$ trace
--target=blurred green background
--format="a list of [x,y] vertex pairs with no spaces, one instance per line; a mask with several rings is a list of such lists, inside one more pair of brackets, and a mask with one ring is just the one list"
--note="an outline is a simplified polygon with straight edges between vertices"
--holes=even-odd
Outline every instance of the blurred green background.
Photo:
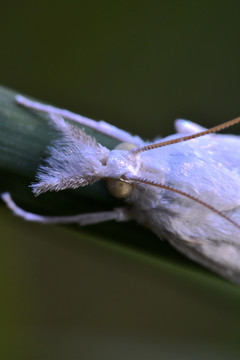
[[[106,224],[91,228],[44,226],[26,223],[12,215],[2,204],[0,209],[1,215],[0,267],[1,285],[0,309],[1,317],[1,359],[149,359],[156,358],[197,359],[208,358],[225,359],[240,358],[240,288],[225,281],[185,259],[150,233],[134,224]],[[187,118],[209,127],[240,115],[240,32],[239,21],[240,3],[236,1],[147,1],[50,1],[44,2],[5,2],[1,4],[1,20],[0,25],[1,43],[0,64],[1,84],[19,92],[96,119],[102,119],[148,139],[174,132],[173,121],[178,117]],[[32,178],[23,187],[19,178],[12,173],[19,199],[32,196],[26,185]],[[32,205],[36,210],[41,201],[32,197]],[[54,206],[51,195],[46,195],[45,200]],[[88,206],[84,197],[81,204],[83,208]],[[239,126],[231,131],[239,134]],[[0,177],[6,176],[2,168]]]

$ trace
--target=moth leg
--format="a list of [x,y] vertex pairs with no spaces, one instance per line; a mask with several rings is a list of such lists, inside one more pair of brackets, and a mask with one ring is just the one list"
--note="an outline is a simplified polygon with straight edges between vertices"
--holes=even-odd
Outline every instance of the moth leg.
[[112,220],[119,222],[127,221],[132,219],[130,211],[126,208],[116,208],[110,211],[106,211],[93,213],[79,214],[71,216],[44,216],[36,214],[26,211],[18,206],[12,199],[10,194],[6,192],[1,194],[1,197],[9,209],[11,209],[14,214],[28,221],[41,223],[48,224],[64,224],[77,223],[81,226],[94,224]]
[[191,134],[197,133],[203,131],[207,129],[195,123],[188,120],[182,119],[177,119],[174,124],[176,129],[177,133],[186,134],[186,135]]
[[67,110],[57,108],[49,105],[45,105],[35,101],[26,98],[18,94],[15,99],[18,104],[27,108],[39,111],[50,114],[57,115],[82,125],[93,129],[108,136],[116,139],[122,142],[129,142],[141,147],[144,143],[142,139],[136,135],[132,135],[125,131],[103,121],[96,121],[80,115],[74,113]]

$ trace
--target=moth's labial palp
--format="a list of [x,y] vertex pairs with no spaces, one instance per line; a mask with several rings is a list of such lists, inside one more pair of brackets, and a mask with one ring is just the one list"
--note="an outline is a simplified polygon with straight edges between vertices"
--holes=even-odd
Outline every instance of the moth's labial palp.
[[[131,193],[133,189],[133,184],[119,179],[113,179],[109,178],[111,179],[107,179],[107,186],[109,191],[114,197],[123,199],[128,197]],[[115,148],[115,150],[125,150],[129,151],[134,148],[136,148],[136,145],[126,142],[125,142],[118,144]]]

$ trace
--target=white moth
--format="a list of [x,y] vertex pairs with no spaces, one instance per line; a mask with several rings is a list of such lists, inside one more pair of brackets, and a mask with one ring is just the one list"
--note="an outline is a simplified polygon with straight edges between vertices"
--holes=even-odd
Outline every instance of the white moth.
[[[30,213],[18,207],[11,198],[9,193],[2,194],[2,198],[14,213],[30,221],[46,223],[67,223],[74,222],[84,225],[110,220],[123,221],[133,219],[149,228],[161,238],[166,239],[183,254],[233,282],[240,284],[240,175],[240,140],[239,136],[213,134],[217,131],[240,122],[240,117],[211,129],[207,130],[196,124],[185,120],[177,120],[175,124],[177,133],[150,145],[141,139],[102,121],[98,122],[69,112],[35,102],[18,95],[15,100],[21,106],[48,113],[54,126],[60,132],[60,138],[51,145],[49,158],[40,166],[37,176],[37,183],[31,186],[36,196],[47,191],[57,191],[69,188],[75,188],[93,183],[103,178],[107,180],[109,190],[114,196],[125,199],[126,206],[106,212],[93,213],[62,217],[48,217]],[[66,122],[63,118],[97,130],[123,142],[115,149],[110,151],[78,127]]]

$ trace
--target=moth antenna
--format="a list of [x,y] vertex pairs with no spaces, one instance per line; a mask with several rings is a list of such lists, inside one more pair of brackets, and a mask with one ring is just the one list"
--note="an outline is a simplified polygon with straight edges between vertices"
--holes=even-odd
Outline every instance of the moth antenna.
[[136,154],[158,148],[178,143],[186,141],[197,138],[202,136],[221,131],[222,130],[232,126],[240,122],[240,115],[239,117],[216,126],[206,130],[193,134],[175,139],[156,143],[154,144],[147,145],[133,149],[131,152],[132,154]]
[[175,188],[171,186],[165,185],[152,180],[135,176],[131,176],[131,177],[124,176],[123,179],[132,181],[131,180],[150,185],[174,192],[192,200],[198,203],[212,211],[229,222],[235,226],[240,230],[240,224],[237,223],[217,209],[205,202],[181,190]]

